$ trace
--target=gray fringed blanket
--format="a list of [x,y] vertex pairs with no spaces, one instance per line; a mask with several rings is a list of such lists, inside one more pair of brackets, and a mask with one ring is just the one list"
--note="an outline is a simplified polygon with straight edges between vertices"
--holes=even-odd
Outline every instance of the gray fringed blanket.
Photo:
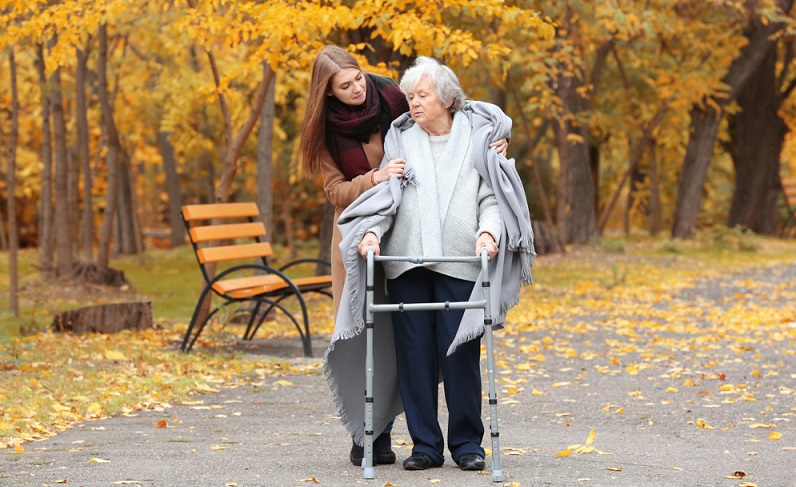
[[[403,178],[394,177],[364,193],[343,212],[337,223],[343,236],[340,247],[346,270],[346,280],[331,342],[325,356],[324,372],[342,421],[357,443],[362,444],[364,439],[365,339],[364,333],[365,261],[359,254],[357,248],[365,232],[397,210],[405,185],[417,183],[411,161],[407,161]],[[490,143],[509,137],[512,123],[499,107],[488,103],[467,101],[463,110],[471,123],[474,166],[483,179],[489,183],[497,198],[504,224],[497,255],[489,263],[490,294],[497,326],[502,326],[507,311],[518,303],[521,284],[532,283],[530,270],[535,255],[530,217],[523,186],[512,159],[507,159],[489,147]],[[398,391],[392,325],[389,313],[375,313],[374,318],[374,433],[379,435],[390,420],[403,410]],[[394,121],[385,140],[385,155],[381,164],[405,155],[401,133],[415,124],[408,112]],[[482,309],[466,310],[456,336],[448,352],[452,353],[458,345],[481,335],[484,330]],[[385,303],[383,273],[376,272],[376,302]],[[478,277],[471,300],[480,300],[482,275]]]

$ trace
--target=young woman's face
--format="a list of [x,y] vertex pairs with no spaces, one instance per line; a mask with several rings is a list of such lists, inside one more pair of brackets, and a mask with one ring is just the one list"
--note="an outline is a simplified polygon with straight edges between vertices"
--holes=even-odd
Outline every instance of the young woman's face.
[[365,102],[366,94],[366,80],[364,74],[359,69],[353,68],[344,68],[335,74],[331,80],[328,96],[333,96],[343,103],[350,106],[358,106]]

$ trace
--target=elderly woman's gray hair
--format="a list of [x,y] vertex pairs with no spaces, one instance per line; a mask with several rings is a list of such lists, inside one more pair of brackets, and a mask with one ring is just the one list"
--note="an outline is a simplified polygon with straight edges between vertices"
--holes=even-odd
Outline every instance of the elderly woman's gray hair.
[[427,78],[435,88],[437,96],[444,106],[453,101],[449,111],[453,113],[459,110],[464,106],[465,96],[459,81],[455,74],[452,70],[435,59],[428,57],[422,56],[417,58],[413,64],[404,73],[400,82],[400,87],[404,94],[414,90],[423,78]]

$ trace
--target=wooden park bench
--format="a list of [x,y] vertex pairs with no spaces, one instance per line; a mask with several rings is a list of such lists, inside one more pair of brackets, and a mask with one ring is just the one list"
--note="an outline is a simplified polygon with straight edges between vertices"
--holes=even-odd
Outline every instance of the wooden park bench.
[[[249,302],[249,319],[243,339],[252,339],[271,310],[278,309],[288,316],[298,331],[302,342],[305,356],[312,357],[310,328],[304,295],[309,292],[317,292],[331,297],[331,275],[290,278],[285,272],[289,269],[300,264],[321,263],[330,267],[330,263],[314,259],[301,259],[295,260],[277,269],[270,266],[269,259],[272,255],[272,246],[261,239],[267,234],[264,224],[258,220],[259,212],[256,203],[227,203],[187,205],[182,207],[182,216],[205,282],[181,346],[183,352],[189,352],[207,323],[217,312],[234,303]],[[201,323],[197,323],[203,303],[211,291],[221,299],[221,303],[210,311]],[[297,300],[301,310],[300,320],[283,305],[282,301],[291,297]],[[213,276],[207,265],[214,265],[221,262],[234,264]],[[246,261],[240,263],[230,261]]]
[[788,230],[796,229],[796,178],[784,178],[780,180],[787,213],[787,219],[783,226],[783,234],[788,233]]

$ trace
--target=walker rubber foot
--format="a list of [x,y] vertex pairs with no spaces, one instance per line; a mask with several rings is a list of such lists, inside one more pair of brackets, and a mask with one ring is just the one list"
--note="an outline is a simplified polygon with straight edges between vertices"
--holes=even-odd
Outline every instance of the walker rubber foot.
[[492,472],[493,482],[503,482],[505,479],[505,477],[502,470],[495,470]]
[[367,479],[374,479],[375,477],[375,468],[371,467],[369,468],[364,468],[364,478]]

